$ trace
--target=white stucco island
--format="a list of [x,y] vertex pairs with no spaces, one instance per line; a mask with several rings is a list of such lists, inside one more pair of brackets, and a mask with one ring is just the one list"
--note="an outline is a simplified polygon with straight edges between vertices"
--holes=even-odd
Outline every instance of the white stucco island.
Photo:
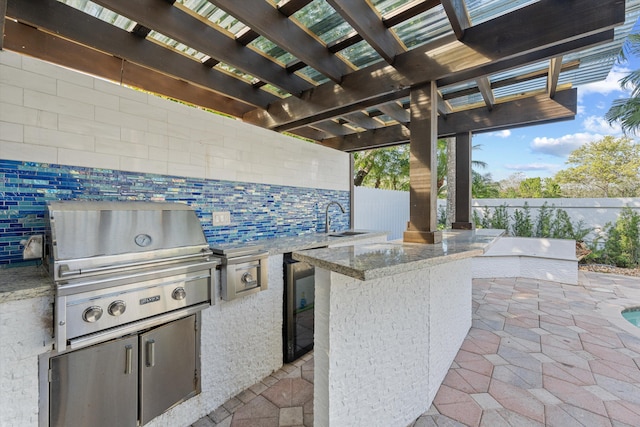
[[410,244],[389,242],[294,252],[293,258],[316,266],[314,360],[314,426],[405,426],[428,410],[435,395],[471,326],[472,258],[483,253],[504,231],[483,229],[468,231],[457,230],[443,231],[443,242],[433,245]]

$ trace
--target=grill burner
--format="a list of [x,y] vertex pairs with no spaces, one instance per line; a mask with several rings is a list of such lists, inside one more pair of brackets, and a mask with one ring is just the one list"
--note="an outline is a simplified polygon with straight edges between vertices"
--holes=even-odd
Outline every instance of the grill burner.
[[198,217],[188,205],[175,203],[63,201],[50,203],[48,207],[48,226],[45,245],[45,263],[55,283],[54,333],[56,349],[59,353],[67,348],[76,349],[145,329],[197,312],[214,303],[215,276],[214,270],[219,261],[212,257]]

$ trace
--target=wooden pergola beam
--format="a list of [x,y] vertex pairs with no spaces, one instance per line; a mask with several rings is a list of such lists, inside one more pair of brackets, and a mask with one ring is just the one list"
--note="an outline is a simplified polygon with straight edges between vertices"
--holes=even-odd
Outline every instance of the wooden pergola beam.
[[443,7],[455,34],[458,40],[462,40],[464,36],[465,30],[471,26],[471,22],[469,16],[464,0],[441,0],[442,7]]
[[404,46],[393,33],[386,28],[378,14],[373,10],[373,6],[368,2],[356,2],[349,0],[327,0],[328,3],[356,30],[358,34],[384,58],[387,63],[391,64],[394,62],[395,56],[406,51]]
[[116,82],[133,86],[152,92],[162,94],[169,97],[234,116],[239,116],[255,107],[221,95],[217,93],[127,61],[77,44],[55,35],[40,31],[33,27],[7,19],[5,31],[5,48],[23,54],[34,56],[41,59]]
[[550,98],[554,97],[556,93],[559,77],[562,67],[562,56],[558,56],[550,60],[548,76],[547,81],[547,92]]
[[492,110],[495,104],[495,99],[489,78],[485,76],[476,79],[479,90],[486,105],[489,110]]
[[[292,129],[362,108],[363,103],[369,106],[383,103],[375,97],[403,98],[399,94],[402,90],[425,81],[436,79],[439,87],[473,79],[526,64],[535,62],[612,39],[614,27],[624,22],[624,4],[618,0],[584,0],[578,3],[543,0],[505,15],[469,28],[465,32],[464,43],[458,42],[452,35],[416,48],[397,56],[393,66],[376,64],[344,76],[342,84],[325,83],[302,95],[301,99],[289,98],[275,102],[266,110],[258,109],[244,116],[245,121],[267,128],[282,131]],[[504,33],[515,35],[506,41]]]
[[193,16],[193,12],[183,6],[173,6],[167,2],[155,0],[94,0],[99,4],[148,28],[153,29],[200,52],[245,72],[261,80],[295,95],[313,87],[309,82],[292,73],[286,73],[283,67],[250,49],[239,49],[239,43],[199,17]]
[[234,0],[210,0],[211,3],[227,12],[242,22],[250,23],[253,30],[270,40],[280,47],[337,83],[341,82],[344,75],[353,71],[348,65],[336,56],[330,53],[325,46],[281,13],[269,3],[262,0],[245,0],[241,2]]
[[[438,138],[450,137],[460,133],[469,132],[477,133],[550,122],[573,119],[577,112],[577,88],[557,92],[554,99],[549,98],[546,94],[538,95],[507,102],[496,104],[493,110],[489,111],[484,107],[453,113],[444,118],[441,115],[438,119]],[[319,141],[323,145],[343,151],[351,152],[396,145],[404,144],[409,142],[410,130],[401,124],[377,129]]]
[[[203,87],[251,105],[265,107],[279,98],[262,90],[256,89],[250,85],[226,74],[209,68],[198,62],[178,53],[162,47],[155,43],[138,37],[121,29],[54,0],[10,0],[8,4],[7,15],[20,21],[47,31],[99,51],[113,55],[144,67]],[[144,80],[133,84],[139,87],[144,87]],[[60,61],[64,61],[64,52],[60,52]],[[37,46],[31,45],[32,52],[37,51]],[[77,67],[72,63],[65,65],[73,68]],[[20,49],[22,53],[31,54],[24,49]]]

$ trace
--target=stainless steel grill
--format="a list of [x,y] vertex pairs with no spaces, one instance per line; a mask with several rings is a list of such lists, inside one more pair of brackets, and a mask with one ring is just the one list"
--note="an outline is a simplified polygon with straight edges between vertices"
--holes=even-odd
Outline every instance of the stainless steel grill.
[[198,218],[189,206],[177,203],[64,201],[50,203],[48,207],[48,228],[45,240],[45,263],[55,283],[54,329],[56,350],[75,349],[135,332],[192,314],[214,303],[215,287],[215,268],[219,261],[213,258]]

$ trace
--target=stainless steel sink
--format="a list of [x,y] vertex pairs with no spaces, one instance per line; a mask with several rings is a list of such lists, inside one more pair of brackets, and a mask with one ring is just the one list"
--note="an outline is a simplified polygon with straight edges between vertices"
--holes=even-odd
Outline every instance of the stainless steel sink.
[[330,233],[329,236],[332,237],[347,237],[359,235],[364,234],[366,234],[366,232],[351,231],[342,231],[344,232]]

